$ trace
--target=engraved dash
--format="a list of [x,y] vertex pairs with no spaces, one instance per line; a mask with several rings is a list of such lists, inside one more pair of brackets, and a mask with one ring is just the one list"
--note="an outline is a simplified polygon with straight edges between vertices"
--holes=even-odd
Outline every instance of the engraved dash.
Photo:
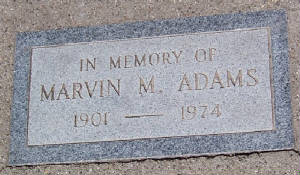
[[163,114],[142,114],[140,115],[126,115],[125,118],[137,118],[148,117],[163,116]]

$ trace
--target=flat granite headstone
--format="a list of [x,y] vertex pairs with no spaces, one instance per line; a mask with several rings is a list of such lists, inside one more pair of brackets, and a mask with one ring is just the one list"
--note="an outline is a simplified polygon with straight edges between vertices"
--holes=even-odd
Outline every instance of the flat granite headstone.
[[84,27],[34,32],[25,32],[17,34],[14,79],[14,91],[11,116],[11,140],[9,165],[18,165],[107,161],[134,159],[179,157],[287,149],[292,149],[294,142],[292,125],[288,51],[287,26],[286,12],[281,10],[239,14],[233,14],[152,21],[107,25],[99,27]]

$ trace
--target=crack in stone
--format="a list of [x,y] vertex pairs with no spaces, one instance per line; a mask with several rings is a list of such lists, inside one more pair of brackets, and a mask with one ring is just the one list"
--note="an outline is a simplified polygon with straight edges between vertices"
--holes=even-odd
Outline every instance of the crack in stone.
[[291,150],[300,156],[300,151],[295,149]]

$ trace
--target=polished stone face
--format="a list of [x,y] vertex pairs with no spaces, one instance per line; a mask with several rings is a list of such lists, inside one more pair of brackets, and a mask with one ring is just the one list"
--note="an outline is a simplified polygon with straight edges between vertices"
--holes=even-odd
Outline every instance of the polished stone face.
[[234,133],[261,131],[274,129],[273,123],[270,67],[271,63],[269,28],[248,29],[211,32],[132,39],[71,44],[32,48],[30,95],[28,129],[28,145],[35,145],[124,140],[148,138]]

